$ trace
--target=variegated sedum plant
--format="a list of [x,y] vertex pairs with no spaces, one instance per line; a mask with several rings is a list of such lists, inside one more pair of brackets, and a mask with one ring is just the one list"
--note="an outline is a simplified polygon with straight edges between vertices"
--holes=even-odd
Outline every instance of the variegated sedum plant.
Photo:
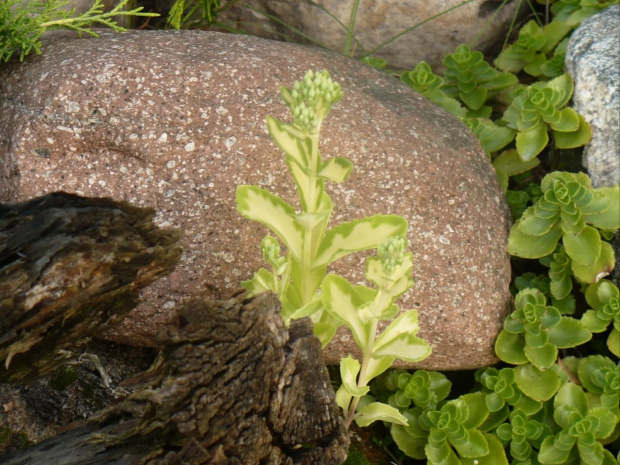
[[[338,156],[323,160],[319,150],[319,136],[322,123],[331,108],[343,95],[340,85],[332,81],[327,71],[317,72],[308,71],[302,80],[294,83],[294,88],[281,87],[281,96],[290,109],[294,119],[292,124],[267,116],[267,125],[270,135],[285,154],[285,163],[294,179],[299,197],[299,210],[279,197],[257,186],[243,185],[237,188],[238,211],[245,217],[267,226],[278,238],[268,235],[261,242],[262,255],[270,269],[261,268],[251,280],[241,283],[252,295],[270,291],[276,293],[282,302],[282,317],[287,323],[291,318],[312,317],[316,334],[324,346],[333,338],[338,327],[344,324],[349,328],[363,355],[361,361],[349,357],[342,360],[341,371],[343,383],[337,395],[338,402],[345,412],[347,426],[355,419],[359,425],[366,425],[378,419],[406,425],[407,419],[391,406],[373,400],[368,394],[370,380],[387,370],[397,358],[413,362],[426,358],[431,352],[430,346],[416,335],[419,329],[416,309],[404,312],[379,335],[379,321],[395,318],[400,311],[394,300],[412,286],[412,253],[405,253],[407,221],[398,215],[377,215],[340,224],[327,229],[334,205],[324,188],[326,181],[339,183],[346,180],[353,167],[349,160]],[[351,253],[376,248],[379,256],[367,259],[366,276],[376,287],[354,286],[341,276],[326,273],[330,264]],[[285,255],[281,255],[280,243],[286,247]]]

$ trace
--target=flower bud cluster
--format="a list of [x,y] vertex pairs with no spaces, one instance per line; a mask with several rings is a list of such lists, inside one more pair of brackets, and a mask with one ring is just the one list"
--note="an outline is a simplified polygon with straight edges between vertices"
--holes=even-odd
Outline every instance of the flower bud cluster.
[[407,247],[407,239],[403,236],[388,239],[378,247],[378,255],[382,262],[383,266],[383,271],[388,275],[393,274],[397,266],[401,264]]
[[327,71],[319,72],[308,71],[305,75],[303,80],[295,82],[291,94],[293,101],[291,105],[291,110],[295,119],[295,123],[302,128],[312,131],[318,127],[321,121],[326,115],[332,105],[342,98],[343,94],[340,85],[332,81]]
[[263,238],[261,242],[261,249],[263,256],[264,261],[271,266],[276,270],[279,269],[286,259],[284,256],[280,256],[280,247],[277,241],[274,237],[268,235]]

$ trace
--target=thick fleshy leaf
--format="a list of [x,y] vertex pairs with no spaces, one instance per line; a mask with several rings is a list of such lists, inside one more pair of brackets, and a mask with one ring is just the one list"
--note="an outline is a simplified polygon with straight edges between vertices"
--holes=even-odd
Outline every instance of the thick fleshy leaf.
[[613,328],[608,338],[607,343],[608,348],[616,357],[620,357],[620,332],[617,328]]
[[519,230],[526,235],[538,237],[548,233],[556,224],[558,221],[560,212],[559,211],[547,218],[537,216],[535,213],[536,209],[534,208],[528,208],[523,214],[518,224]]
[[581,387],[573,383],[566,383],[557,391],[554,401],[554,420],[563,428],[568,428],[573,425],[566,422],[567,418],[561,414],[562,410],[561,407],[569,407],[576,410],[582,417],[586,417],[588,410],[588,404],[586,395]]
[[504,448],[498,438],[492,434],[484,433],[484,439],[486,440],[488,447],[488,454],[472,458],[461,457],[461,465],[508,465],[508,462]]
[[351,401],[353,397],[346,389],[342,384],[336,393],[336,402],[339,407],[343,410],[343,414],[346,415],[350,407]]
[[341,359],[340,366],[340,372],[343,385],[349,394],[354,397],[361,397],[365,395],[369,392],[369,386],[358,386],[357,380],[360,369],[360,364],[357,360],[350,356],[345,358]]
[[582,316],[581,320],[582,324],[590,331],[594,333],[598,333],[602,332],[606,330],[609,322],[602,320],[598,318],[596,310],[589,310]]
[[585,293],[587,303],[592,307],[598,309],[604,306],[608,302],[610,298],[618,298],[620,295],[620,291],[616,285],[608,280],[607,279],[599,281],[599,282],[588,287]]
[[602,205],[608,204],[604,209],[599,210],[591,207],[590,205],[583,207],[582,212],[586,221],[596,227],[603,229],[616,229],[620,228],[620,186],[616,185],[612,187],[602,187],[597,189],[593,192],[594,198],[591,204]]
[[350,174],[353,167],[353,165],[348,159],[340,157],[334,157],[327,160],[321,167],[318,173],[318,176],[329,180],[336,183],[340,183],[346,180]]
[[312,266],[316,267],[323,266],[356,251],[375,248],[389,238],[404,235],[407,230],[408,223],[403,217],[395,215],[376,215],[369,217],[341,224],[333,228],[326,233],[318,251],[317,256]]
[[549,338],[550,343],[554,344],[559,348],[571,348],[583,344],[591,339],[592,335],[580,321],[569,317],[562,317],[561,321],[556,325],[548,330]]
[[596,283],[602,278],[608,275],[613,271],[615,264],[615,256],[613,247],[608,243],[604,241],[601,241],[601,252],[599,257],[593,265],[584,265],[572,260],[571,269],[576,278],[586,283]]
[[400,359],[412,362],[417,362],[429,356],[431,352],[431,348],[426,341],[415,336],[419,330],[417,312],[414,310],[409,310],[402,314],[387,327],[376,340],[373,350],[373,357],[386,356],[394,356]]
[[578,114],[579,122],[579,127],[576,131],[570,132],[566,132],[554,131],[554,139],[556,147],[562,149],[580,147],[586,144],[591,140],[592,136],[591,128],[589,124],[582,115]]
[[557,374],[550,370],[542,371],[530,364],[515,367],[515,382],[524,394],[530,398],[540,402],[546,401],[552,398],[560,387],[561,381]]
[[363,304],[363,301],[350,283],[345,279],[337,275],[331,274],[325,277],[322,287],[322,300],[326,311],[349,327],[358,346],[364,351],[368,341],[369,334],[369,327],[363,324],[359,317],[357,310],[359,306]]
[[508,176],[514,176],[534,168],[540,164],[540,160],[537,158],[530,159],[529,161],[524,161],[519,157],[518,152],[514,149],[510,149],[503,152],[492,163],[495,168],[503,170]]
[[563,242],[566,252],[572,260],[584,265],[593,265],[598,259],[601,253],[601,238],[599,233],[594,227],[586,226],[578,235],[568,234],[563,234]]
[[471,109],[476,110],[480,108],[484,104],[487,97],[488,91],[485,87],[477,87],[472,91],[468,93],[461,92],[459,95],[460,99]]
[[274,276],[266,268],[262,268],[257,272],[256,272],[251,280],[243,281],[239,284],[244,288],[248,290],[252,296],[260,294],[269,291],[274,292],[275,287]]
[[526,131],[520,131],[516,136],[516,145],[518,154],[523,161],[527,161],[531,160],[541,153],[543,149],[547,146],[549,139],[547,131],[547,126],[541,121],[538,125]]
[[542,370],[550,368],[557,360],[558,350],[556,346],[551,343],[537,349],[527,345],[524,348],[524,353],[529,361],[538,368]]
[[556,123],[551,123],[551,127],[554,131],[565,132],[574,132],[578,130],[580,125],[579,117],[576,111],[568,107],[560,110],[560,120]]
[[397,425],[392,425],[390,430],[392,438],[402,452],[409,457],[420,460],[426,459],[424,448],[427,443],[427,438],[415,438],[408,434],[403,426]]
[[295,215],[295,209],[283,200],[264,189],[254,186],[243,185],[237,187],[236,196],[237,208],[240,214],[246,218],[256,221],[268,227],[276,234],[298,261],[301,259],[301,253],[303,245],[303,232],[296,220]]
[[569,458],[572,448],[559,449],[554,444],[554,436],[547,436],[541,445],[538,457],[539,461],[544,464],[564,464],[569,463]]
[[378,358],[372,358],[368,361],[368,365],[366,377],[369,381],[373,379],[383,373],[391,367],[394,362],[396,358],[393,356],[382,356]]
[[408,423],[406,418],[399,411],[399,410],[386,404],[378,402],[374,402],[362,408],[356,413],[355,420],[358,426],[363,427],[367,426],[375,421],[383,421],[396,424],[397,425],[406,426]]
[[271,136],[278,145],[285,153],[289,157],[302,168],[308,167],[309,163],[309,158],[311,151],[311,139],[301,131],[290,124],[284,123],[270,116],[267,116],[267,127]]
[[488,444],[484,435],[480,431],[473,429],[467,429],[468,437],[464,442],[450,440],[451,443],[455,448],[459,455],[465,458],[476,458],[486,456],[489,452]]
[[548,233],[542,236],[531,236],[523,233],[519,230],[517,222],[512,228],[510,232],[508,244],[508,252],[512,255],[518,256],[524,258],[534,259],[543,257],[550,254],[554,251],[559,240],[562,235],[562,231],[558,222]]
[[485,400],[486,395],[480,391],[475,393],[466,394],[459,397],[467,404],[468,410],[468,416],[461,424],[466,428],[476,428],[484,423],[489,413]]
[[505,362],[518,365],[527,363],[528,360],[524,352],[524,344],[523,337],[517,334],[512,334],[502,329],[497,339],[495,345],[495,351],[498,357]]

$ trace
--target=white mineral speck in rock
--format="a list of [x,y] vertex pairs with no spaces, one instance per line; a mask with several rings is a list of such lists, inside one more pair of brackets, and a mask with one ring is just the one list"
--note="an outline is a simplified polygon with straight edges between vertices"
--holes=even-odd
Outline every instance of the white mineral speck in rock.
[[222,106],[221,106],[217,108],[216,111],[219,115],[222,115],[228,113],[228,110]]
[[231,137],[225,140],[225,144],[228,149],[230,149],[237,141],[236,137],[234,136]]
[[192,142],[187,143],[184,148],[188,152],[193,152],[195,149],[195,144],[192,140]]
[[227,253],[224,255],[224,259],[226,263],[230,263],[234,261],[234,257],[231,253]]
[[176,166],[176,162],[173,160],[169,161],[168,161],[166,165],[167,168],[174,168]]
[[159,137],[158,142],[163,143],[165,143],[166,142],[168,137],[167,133],[164,133]]

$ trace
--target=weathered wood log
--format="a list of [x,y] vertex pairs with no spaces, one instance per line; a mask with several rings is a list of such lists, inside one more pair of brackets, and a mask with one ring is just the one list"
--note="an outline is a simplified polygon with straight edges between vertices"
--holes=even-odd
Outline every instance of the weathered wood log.
[[90,424],[34,446],[23,452],[3,458],[4,465],[40,465],[52,463],[67,465],[132,464],[241,464],[245,465],[338,464],[345,460],[349,442],[322,357],[320,342],[312,335],[312,325],[309,319],[294,321],[287,329],[279,316],[279,302],[274,295],[264,294],[250,300],[242,296],[225,301],[190,300],[181,307],[175,326],[162,335],[163,350],[158,360],[149,371],[134,380],[140,387],[131,397],[95,416]]
[[47,374],[66,361],[67,349],[79,341],[120,322],[136,304],[140,288],[171,272],[178,262],[182,250],[176,244],[180,236],[178,231],[162,230],[153,224],[154,210],[134,207],[126,203],[105,199],[84,198],[66,193],[52,193],[24,203],[0,205],[0,381],[24,381]]

